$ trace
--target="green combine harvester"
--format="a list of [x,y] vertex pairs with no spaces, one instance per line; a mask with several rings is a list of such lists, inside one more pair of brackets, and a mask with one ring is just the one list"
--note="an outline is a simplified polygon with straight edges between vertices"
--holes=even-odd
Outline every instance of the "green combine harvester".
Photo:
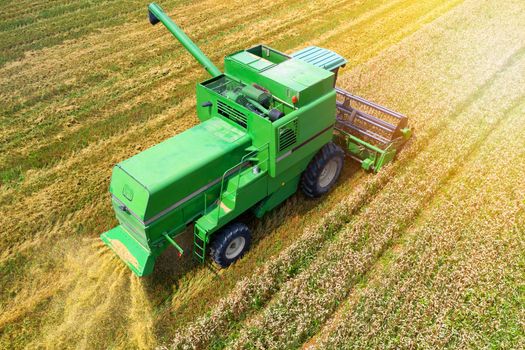
[[[296,192],[299,186],[307,197],[319,197],[329,192],[340,176],[346,153],[361,164],[364,169],[376,172],[393,159],[410,136],[406,117],[335,87],[338,70],[347,60],[332,51],[311,46],[289,56],[262,44],[225,57],[223,74],[166,14],[156,3],[148,5],[150,23],[162,22],[167,28],[210,74],[211,78],[196,85],[198,125],[115,165],[110,186],[113,207],[120,225],[101,235],[102,240],[139,276],[151,275],[156,258],[171,244],[182,254],[183,250],[175,239],[189,226],[193,226],[193,254],[198,261],[204,262],[208,253],[219,266],[226,267],[241,257],[250,248],[251,234],[247,225],[235,220],[248,210],[260,218]],[[344,151],[335,141],[342,140]]]

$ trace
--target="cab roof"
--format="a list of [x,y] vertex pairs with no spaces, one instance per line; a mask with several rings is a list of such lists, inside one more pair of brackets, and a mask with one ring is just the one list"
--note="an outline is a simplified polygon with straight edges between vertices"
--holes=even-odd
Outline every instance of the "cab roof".
[[291,55],[293,58],[298,59],[327,70],[331,71],[340,67],[344,66],[347,62],[345,58],[334,52],[330,50],[314,46],[310,46],[296,52]]

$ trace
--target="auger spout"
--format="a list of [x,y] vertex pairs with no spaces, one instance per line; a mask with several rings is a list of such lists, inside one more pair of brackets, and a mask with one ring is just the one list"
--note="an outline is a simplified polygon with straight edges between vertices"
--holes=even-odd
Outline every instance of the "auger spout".
[[203,67],[214,77],[221,75],[222,73],[200,49],[173,21],[162,9],[157,3],[151,3],[148,7],[148,12],[149,20],[152,25],[162,22],[165,26]]

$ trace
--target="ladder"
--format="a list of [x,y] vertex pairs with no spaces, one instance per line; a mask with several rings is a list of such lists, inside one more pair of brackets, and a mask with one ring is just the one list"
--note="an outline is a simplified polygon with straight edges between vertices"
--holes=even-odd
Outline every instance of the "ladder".
[[238,205],[237,200],[239,195],[239,191],[256,179],[266,174],[269,160],[269,143],[257,148],[253,146],[247,149],[248,153],[244,155],[240,162],[233,167],[225,171],[221,179],[220,191],[217,200],[210,206],[208,206],[205,193],[204,195],[204,215],[197,220],[194,226],[194,231],[193,254],[196,260],[202,263],[205,261],[206,249],[210,242],[210,236],[218,229],[226,224],[246,208],[237,208]]
[[206,232],[202,231],[195,223],[194,230],[194,236],[193,234],[194,239],[193,244],[193,256],[198,262],[203,263],[205,262],[206,251],[207,245],[207,237]]

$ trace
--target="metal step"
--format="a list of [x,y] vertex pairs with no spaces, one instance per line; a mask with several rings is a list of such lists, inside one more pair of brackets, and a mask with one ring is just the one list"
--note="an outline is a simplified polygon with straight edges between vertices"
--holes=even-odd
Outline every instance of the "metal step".
[[245,187],[250,184],[258,178],[266,174],[267,170],[255,172],[253,166],[243,169],[226,179],[227,183],[221,184],[221,191],[217,200],[205,210],[205,214],[198,219],[194,227],[194,237],[193,252],[196,259],[201,262],[205,262],[206,245],[210,240],[210,236],[218,229],[226,224],[235,216],[247,208],[239,208],[237,201],[240,194],[246,195],[250,196],[249,192],[242,192]]

